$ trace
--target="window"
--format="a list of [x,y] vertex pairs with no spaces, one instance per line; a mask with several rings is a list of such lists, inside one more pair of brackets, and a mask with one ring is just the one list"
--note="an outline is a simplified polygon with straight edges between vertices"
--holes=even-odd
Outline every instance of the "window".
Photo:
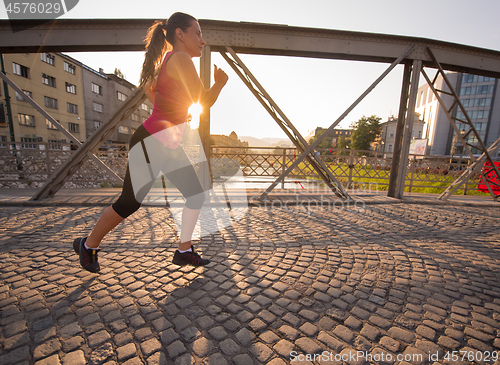
[[123,101],[125,101],[127,99],[127,95],[122,93],[118,91],[117,92],[117,96],[118,100]]
[[486,98],[479,98],[481,99],[476,99],[475,106],[485,106],[486,102]]
[[29,149],[36,149],[36,142],[35,138],[29,138],[21,137],[21,142],[25,142],[21,145],[22,148]]
[[495,79],[488,77],[479,76],[478,78],[478,82],[487,82],[492,81]]
[[471,99],[462,99],[461,101],[463,106],[465,107],[469,107],[469,101],[470,103]]
[[66,92],[74,94],[76,94],[76,85],[71,84],[67,82],[66,83]]
[[30,72],[29,68],[16,63],[13,63],[13,73],[20,76],[27,78],[31,77],[30,76]]
[[391,145],[388,145],[388,152],[392,152],[393,145],[389,144]]
[[[22,95],[20,95],[16,90],[15,94],[16,92],[16,99],[22,101],[24,101],[24,99]],[[25,94],[32,98],[32,93],[29,91],[27,91],[23,90],[24,94]]]
[[65,71],[74,75],[76,70],[76,66],[73,65],[67,62],[64,62],[64,69]]
[[474,75],[464,74],[462,79],[462,83],[468,83],[477,82],[478,80],[478,76]]
[[35,116],[19,113],[18,116],[19,123],[20,125],[33,126],[33,127],[35,126],[34,117]]
[[67,103],[67,110],[69,113],[78,114],[78,106],[74,104],[71,103]]
[[132,114],[131,119],[134,121],[138,122],[140,119],[139,115],[135,114]]
[[68,123],[70,133],[71,132],[79,133],[79,124],[73,123]]
[[422,137],[422,132],[420,129],[418,132],[418,139],[421,139]]
[[487,94],[488,92],[489,86],[487,85],[482,85],[484,86],[479,86],[477,92],[479,94]]
[[394,133],[392,130],[389,135],[389,138],[394,138]]
[[54,87],[56,87],[56,81],[54,77],[44,74],[42,74],[42,83],[49,86]]
[[100,95],[102,94],[102,88],[101,86],[94,83],[92,83],[92,92],[93,92]]
[[45,96],[45,106],[49,108],[57,109],[57,99],[56,99],[49,97]]
[[54,66],[55,56],[51,54],[47,53],[41,53],[41,59],[42,61],[47,63],[53,66]]
[[7,136],[0,136],[0,148],[6,148],[7,146]]
[[52,122],[47,119],[46,120],[46,125],[47,129],[57,129],[57,128]]
[[49,144],[49,149],[52,150],[60,150],[62,149],[61,142],[62,141],[54,140],[48,140]]
[[148,111],[148,105],[144,103],[142,103],[141,106],[142,110]]
[[118,132],[124,134],[129,134],[129,127],[123,126],[119,126]]
[[93,102],[93,110],[101,113],[103,112],[103,105],[95,102]]
[[93,125],[94,123],[94,129],[98,129],[100,127],[101,123],[102,122],[96,121],[94,121]]

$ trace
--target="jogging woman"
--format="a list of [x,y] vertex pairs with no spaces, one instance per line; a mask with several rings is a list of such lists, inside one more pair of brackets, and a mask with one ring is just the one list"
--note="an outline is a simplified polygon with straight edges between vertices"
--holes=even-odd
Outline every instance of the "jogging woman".
[[151,188],[159,173],[163,173],[176,187],[186,199],[182,214],[180,241],[178,248],[174,253],[173,264],[200,266],[208,264],[209,260],[200,257],[191,244],[191,238],[205,198],[205,194],[197,175],[180,142],[189,107],[198,102],[205,110],[211,107],[217,99],[228,78],[225,72],[215,66],[214,73],[215,84],[209,89],[205,89],[196,71],[192,58],[201,56],[205,43],[198,21],[192,16],[182,13],[175,13],[167,20],[155,22],[149,29],[146,39],[146,52],[141,77],[141,86],[150,100],[154,103],[153,113],[135,132],[131,138],[127,168],[122,192],[117,201],[105,210],[88,237],[74,239],[73,246],[75,252],[79,254],[81,266],[88,271],[96,272],[100,270],[98,259],[99,246],[104,236],[125,219],[139,209],[143,200]]

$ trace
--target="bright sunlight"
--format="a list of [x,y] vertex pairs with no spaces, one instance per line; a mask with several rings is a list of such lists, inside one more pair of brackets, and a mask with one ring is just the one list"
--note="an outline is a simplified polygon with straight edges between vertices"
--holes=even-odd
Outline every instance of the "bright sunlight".
[[188,111],[192,118],[190,124],[190,125],[192,129],[196,129],[200,126],[199,125],[200,116],[202,112],[202,107],[199,103],[195,103],[193,104],[192,104]]

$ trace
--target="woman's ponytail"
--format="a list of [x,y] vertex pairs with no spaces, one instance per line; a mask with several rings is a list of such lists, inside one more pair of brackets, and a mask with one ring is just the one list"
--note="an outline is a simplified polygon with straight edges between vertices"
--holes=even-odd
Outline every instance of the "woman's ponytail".
[[187,14],[178,12],[173,14],[168,20],[155,21],[151,27],[148,30],[147,36],[145,38],[146,44],[145,51],[146,49],[145,57],[141,74],[140,85],[142,86],[154,79],[156,71],[162,60],[165,53],[172,48],[175,42],[175,33],[177,28],[181,29],[185,32],[191,26],[193,21],[197,21],[197,19]]
[[155,71],[162,59],[162,57],[169,47],[169,44],[166,39],[166,19],[161,21],[156,21],[148,30],[147,36],[145,38],[146,44],[145,48],[146,52],[142,70],[140,82],[141,86],[152,80],[155,74]]

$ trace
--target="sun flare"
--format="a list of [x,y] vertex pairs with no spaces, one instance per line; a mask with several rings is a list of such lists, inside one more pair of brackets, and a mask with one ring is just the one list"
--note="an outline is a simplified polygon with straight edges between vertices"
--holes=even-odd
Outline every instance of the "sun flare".
[[192,104],[188,111],[192,118],[190,123],[191,129],[195,129],[199,127],[199,124],[200,116],[202,112],[202,107],[199,103],[195,103],[193,104]]

